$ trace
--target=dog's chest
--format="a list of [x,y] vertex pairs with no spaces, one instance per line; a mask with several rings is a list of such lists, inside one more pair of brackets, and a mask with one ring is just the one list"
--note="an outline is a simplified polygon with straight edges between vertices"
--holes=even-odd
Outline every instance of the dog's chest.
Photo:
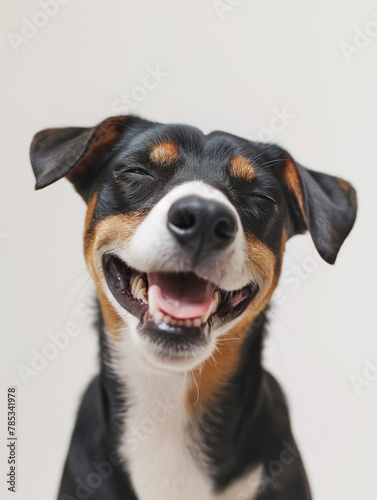
[[214,493],[208,464],[201,453],[198,445],[201,439],[192,420],[192,413],[186,405],[187,380],[183,377],[168,379],[162,376],[156,378],[155,374],[146,377],[140,374],[133,378],[133,386],[129,395],[130,400],[125,423],[125,427],[120,451],[127,461],[128,472],[139,500],[215,500],[254,499],[261,479],[261,468],[252,471],[244,477],[237,480],[221,493]]
[[[236,480],[222,492],[214,493],[214,485],[211,479],[211,467],[201,448],[203,438],[195,416],[195,408],[191,408],[187,403],[187,392],[193,382],[190,372],[163,374],[142,363],[137,351],[131,350],[127,335],[126,342],[117,344],[118,352],[112,361],[113,369],[125,383],[127,400],[125,411],[124,427],[119,451],[126,461],[127,472],[130,476],[132,485],[139,500],[232,500],[236,498],[250,500],[255,498],[261,478],[261,469],[254,470],[245,476]],[[204,432],[212,432],[209,428]]]
[[187,379],[182,375],[169,377],[134,373],[132,385],[128,392],[128,406],[126,414],[124,434],[122,440],[121,452],[125,457],[133,486],[140,500],[165,500],[169,499],[192,500],[210,500],[212,487],[204,461],[196,444],[189,410],[186,406],[185,395],[187,388]]

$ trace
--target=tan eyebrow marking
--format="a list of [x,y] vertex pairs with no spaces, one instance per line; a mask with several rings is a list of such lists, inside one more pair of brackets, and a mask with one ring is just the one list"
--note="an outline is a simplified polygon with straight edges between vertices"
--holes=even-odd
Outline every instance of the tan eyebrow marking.
[[178,146],[174,143],[170,141],[167,141],[156,144],[151,151],[150,156],[150,160],[157,164],[164,166],[168,166],[175,160],[179,157],[179,153]]
[[255,171],[253,167],[250,162],[241,156],[236,156],[231,160],[230,171],[235,178],[251,182],[256,177]]

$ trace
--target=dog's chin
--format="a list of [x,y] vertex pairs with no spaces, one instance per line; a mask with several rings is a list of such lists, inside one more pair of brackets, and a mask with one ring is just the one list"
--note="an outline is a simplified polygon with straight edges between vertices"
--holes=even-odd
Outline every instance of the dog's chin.
[[151,336],[149,331],[139,326],[136,332],[132,337],[135,346],[147,364],[149,372],[155,368],[159,374],[163,373],[180,372],[186,372],[199,366],[207,359],[211,356],[214,348],[214,343],[209,340],[198,345],[181,346],[174,341],[169,345],[165,343],[161,344],[160,339],[157,341]]
[[131,268],[117,256],[112,254],[104,254],[102,258],[103,270],[109,290],[120,306],[138,320],[133,337],[137,347],[155,367],[178,371],[191,369],[201,364],[213,351],[215,343],[215,331],[226,329],[226,325],[234,320],[243,313],[260,289],[255,282],[251,283],[239,290],[231,291],[222,290],[214,284],[191,272],[183,273],[163,272],[144,273]]

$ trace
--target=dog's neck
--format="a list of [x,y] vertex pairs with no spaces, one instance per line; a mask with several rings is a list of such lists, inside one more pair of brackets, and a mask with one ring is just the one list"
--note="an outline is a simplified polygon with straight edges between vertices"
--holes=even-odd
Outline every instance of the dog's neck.
[[[184,372],[166,371],[152,367],[142,356],[134,346],[126,325],[122,333],[117,328],[117,337],[112,336],[99,305],[98,310],[98,327],[100,335],[101,379],[106,399],[107,424],[110,432],[115,432],[121,422],[125,406],[129,407],[129,400],[126,404],[127,395],[137,376],[140,383],[146,382],[145,393],[152,397],[173,397],[178,390],[180,403],[192,414],[210,412],[213,404],[217,403],[222,399],[231,399],[233,407],[244,404],[246,386],[250,394],[246,395],[249,405],[258,397],[262,370],[260,361],[266,318],[265,312],[260,313],[251,324],[246,320],[240,322],[219,339],[215,353],[197,368]],[[240,384],[241,390],[231,390]]]

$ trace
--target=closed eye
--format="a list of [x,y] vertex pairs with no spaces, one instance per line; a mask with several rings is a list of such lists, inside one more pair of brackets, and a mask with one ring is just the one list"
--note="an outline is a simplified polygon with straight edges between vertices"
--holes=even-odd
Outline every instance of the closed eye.
[[264,193],[257,192],[254,192],[250,193],[245,193],[250,196],[254,196],[260,198],[265,199],[275,204],[277,204],[276,200],[269,195]]
[[153,176],[146,170],[141,167],[137,166],[133,167],[126,167],[116,172],[115,175],[118,176],[122,174],[134,174],[142,176],[147,176],[153,178]]

